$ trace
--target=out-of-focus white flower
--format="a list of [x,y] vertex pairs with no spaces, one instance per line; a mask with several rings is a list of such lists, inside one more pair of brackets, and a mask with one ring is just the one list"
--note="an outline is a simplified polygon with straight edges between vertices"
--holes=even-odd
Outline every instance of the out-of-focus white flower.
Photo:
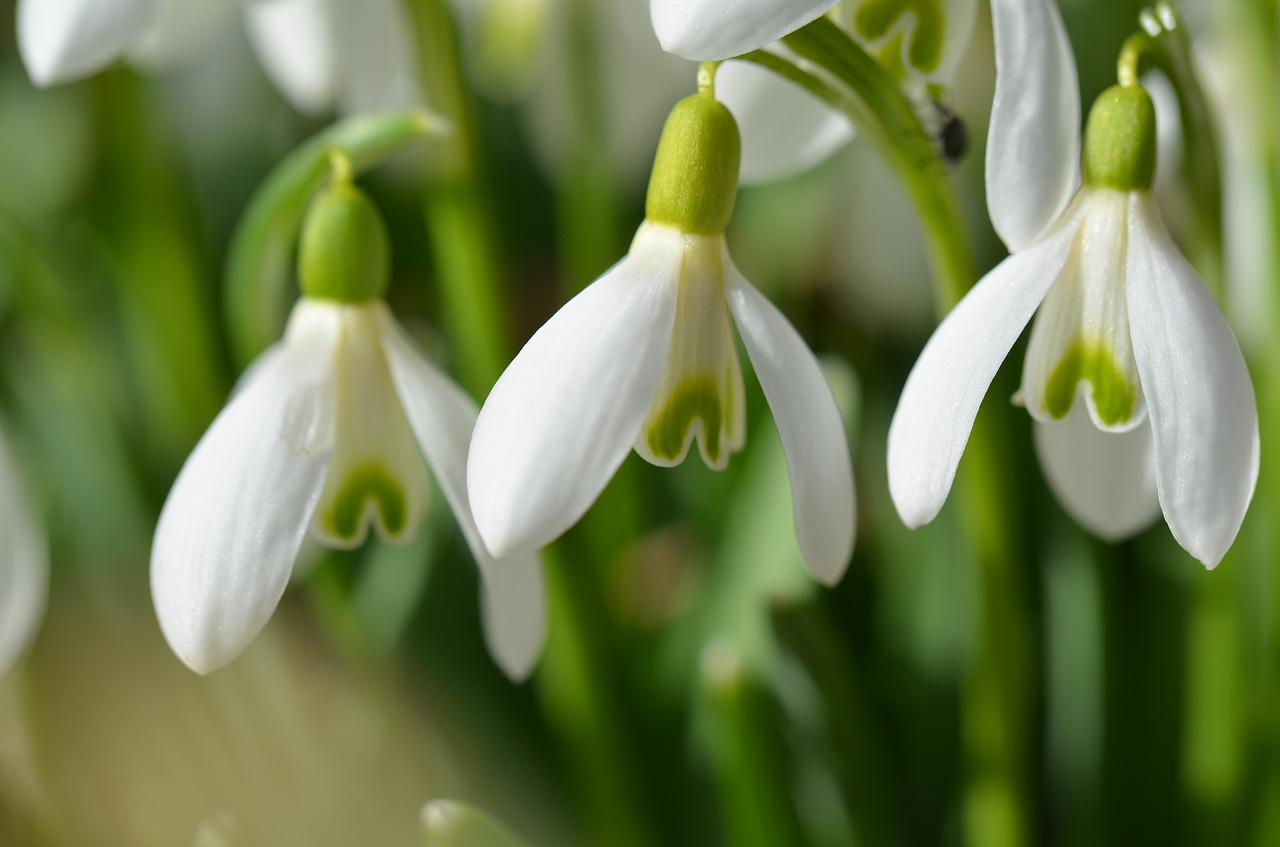
[[[242,5],[251,40],[268,75],[298,110],[315,114],[336,110],[348,114],[421,104],[417,61],[409,24],[398,0],[256,0]],[[18,0],[19,50],[35,84],[45,86],[81,79],[119,60],[133,60],[152,67],[181,61],[235,5],[213,0]]]
[[[720,72],[717,85],[719,95],[740,122],[744,135],[742,179],[749,184],[787,176],[821,162],[853,138],[854,130],[847,117],[774,73],[750,62],[729,62]],[[914,101],[927,102],[927,88],[949,84],[971,39],[976,16],[976,0],[850,0],[837,5],[830,15],[857,43],[874,56]],[[796,62],[779,42],[766,46]]]
[[694,441],[708,467],[723,468],[745,439],[744,387],[729,320],[732,315],[778,425],[790,470],[797,537],[813,576],[830,585],[840,578],[852,552],[855,503],[851,465],[843,421],[817,361],[793,327],[732,265],[723,234],[734,204],[739,146],[737,129],[728,111],[706,91],[678,103],[664,129],[650,185],[645,218],[625,258],[565,306],[538,331],[503,374],[481,410],[472,444],[467,476],[478,528],[491,551],[502,554],[535,548],[559,536],[582,516],[632,449],[656,465],[680,464]]
[[233,660],[255,638],[278,604],[308,535],[334,548],[354,548],[364,542],[371,524],[385,540],[412,539],[425,506],[428,485],[422,459],[430,466],[477,560],[484,585],[486,635],[496,660],[513,679],[529,674],[545,637],[545,601],[539,557],[531,551],[497,562],[482,545],[469,512],[464,462],[477,408],[470,398],[419,353],[381,300],[386,283],[386,236],[375,208],[353,186],[338,184],[316,200],[303,235],[301,270],[304,295],[295,307],[283,341],[255,361],[242,386],[202,438],[179,475],[161,513],[152,553],[152,591],[161,627],[174,652],[196,672],[207,673]]
[[0,677],[7,673],[30,642],[44,614],[48,580],[48,557],[45,538],[29,499],[20,482],[18,470],[2,428],[0,430]]
[[889,432],[888,459],[891,496],[905,523],[913,528],[934,519],[946,497],[979,406],[999,366],[1036,311],[1018,397],[1038,423],[1037,448],[1050,483],[1065,507],[1085,526],[1105,538],[1121,538],[1140,530],[1161,509],[1177,542],[1208,567],[1215,566],[1232,543],[1251,499],[1258,474],[1259,441],[1254,392],[1237,343],[1216,304],[1168,234],[1151,195],[1156,145],[1154,108],[1146,92],[1136,83],[1104,91],[1091,111],[1083,149],[1084,185],[1078,189],[1077,86],[1069,44],[1055,6],[1048,0],[998,0],[994,4],[998,78],[987,156],[988,201],[993,224],[1014,253],[984,277],[941,324],[910,374]]
[[697,61],[715,61],[730,58],[764,46],[816,19],[836,5],[835,0],[650,0],[650,10],[653,27],[664,50]]

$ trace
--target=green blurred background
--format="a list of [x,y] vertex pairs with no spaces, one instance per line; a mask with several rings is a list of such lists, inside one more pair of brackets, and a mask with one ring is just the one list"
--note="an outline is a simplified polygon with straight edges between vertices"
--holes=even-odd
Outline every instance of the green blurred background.
[[[240,369],[223,316],[223,273],[231,235],[254,190],[283,157],[330,121],[298,116],[267,83],[236,26],[163,73],[118,66],[81,83],[36,91],[16,57],[12,3],[0,3],[0,404],[49,530],[54,568],[47,617],[24,663],[0,683],[0,845],[382,845],[423,843],[418,810],[432,797],[458,797],[490,811],[531,844],[545,847],[695,845],[1280,845],[1280,583],[1274,578],[1276,481],[1265,457],[1259,493],[1229,558],[1210,574],[1174,544],[1163,522],[1119,546],[1091,540],[1052,500],[1032,454],[1028,416],[1010,405],[1018,368],[1004,368],[983,410],[997,446],[997,515],[977,513],[965,496],[969,460],[940,519],[915,533],[903,529],[888,499],[883,454],[888,420],[911,364],[934,325],[930,275],[911,205],[872,146],[858,142],[814,170],[780,183],[743,189],[728,240],[739,269],[779,304],[827,366],[854,444],[860,514],[856,555],[841,585],[823,590],[805,576],[794,539],[785,462],[761,392],[748,376],[748,447],[719,474],[696,461],[665,471],[631,456],[599,502],[550,556],[552,640],[532,681],[516,687],[494,667],[480,637],[475,568],[440,497],[418,542],[325,556],[240,660],[202,679],[169,654],[151,610],[146,568],[156,515],[179,466],[228,395]],[[646,173],[666,109],[694,86],[694,65],[657,54],[593,74],[617,57],[603,35],[613,1],[546,0],[517,32],[462,29],[456,65],[437,36],[432,60],[458,74],[471,132],[397,156],[362,179],[391,224],[394,310],[434,357],[480,400],[503,364],[474,347],[476,313],[508,357],[565,299],[622,256],[642,216]],[[1223,138],[1228,180],[1264,186],[1253,208],[1228,199],[1227,306],[1255,372],[1265,444],[1276,420],[1274,269],[1276,8],[1262,0],[1188,6],[1193,37],[1213,71]],[[953,172],[981,270],[1005,255],[985,216],[981,156],[993,81],[989,16],[983,3],[973,43],[945,103],[967,123],[971,149]],[[1079,63],[1084,103],[1113,81],[1116,51],[1136,26],[1139,2],[1061,0]],[[440,220],[466,220],[464,253],[502,286],[491,312],[462,306]],[[1161,202],[1177,233],[1188,200],[1173,173]],[[1232,240],[1233,215],[1244,215],[1264,237]],[[983,560],[992,533],[1004,555],[998,568]]]

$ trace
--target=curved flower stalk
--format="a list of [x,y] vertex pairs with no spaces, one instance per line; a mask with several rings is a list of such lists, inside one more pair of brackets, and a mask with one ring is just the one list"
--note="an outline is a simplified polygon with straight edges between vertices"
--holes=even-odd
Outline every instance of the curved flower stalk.
[[891,495],[904,522],[913,528],[934,519],[946,498],[978,408],[1000,364],[1035,312],[1018,399],[1037,422],[1037,448],[1052,488],[1075,518],[1098,535],[1114,540],[1134,534],[1161,510],[1177,542],[1210,569],[1232,544],[1251,498],[1258,474],[1259,438],[1253,388],[1237,343],[1216,304],[1166,231],[1150,192],[1155,170],[1155,116],[1150,98],[1135,81],[1110,88],[1093,104],[1085,134],[1081,188],[1072,120],[1079,108],[1069,44],[1055,6],[1049,1],[998,0],[994,4],[998,78],[987,159],[989,207],[997,230],[1014,253],[985,276],[941,324],[910,374],[890,429],[888,459]]
[[744,388],[729,321],[732,315],[776,420],[788,460],[798,541],[812,575],[829,585],[840,578],[852,552],[855,503],[851,465],[845,431],[835,401],[815,359],[793,327],[733,266],[723,235],[735,200],[739,145],[736,124],[707,87],[676,105],[663,131],[647,197],[646,214],[626,257],[570,302],[536,333],[501,377],[481,410],[472,444],[467,476],[477,525],[490,550],[500,555],[535,548],[561,535],[584,514],[632,449],[651,463],[670,467],[684,460],[693,441],[707,466],[722,469],[745,440]]
[[[295,108],[314,115],[336,110],[346,114],[419,105],[423,99],[416,82],[417,62],[404,11],[397,0],[261,0],[243,3],[243,13],[251,41],[266,72]],[[18,0],[18,37],[20,52],[32,80],[41,87],[68,82],[90,75],[117,61],[128,60],[155,67],[177,62],[234,10],[234,4],[212,0]]]
[[[738,119],[743,132],[742,180],[750,184],[791,175],[821,162],[853,139],[854,131],[846,116],[811,95],[753,63],[731,62],[722,68],[717,82],[718,95]],[[972,36],[977,6],[975,0],[846,0],[831,7],[828,15],[889,72],[911,99],[928,107],[928,91],[950,83]],[[797,61],[780,42],[755,45],[752,38],[752,46],[721,57],[728,58],[762,46],[792,61]],[[660,8],[656,1],[650,5],[657,28]],[[718,37],[719,30],[708,24],[704,37]],[[779,14],[786,3],[776,3],[773,12]],[[714,20],[709,11],[704,21]]]
[[275,610],[308,536],[332,548],[351,549],[364,543],[371,526],[388,541],[407,541],[416,534],[429,489],[423,461],[431,468],[479,565],[484,586],[486,636],[495,659],[512,678],[524,678],[535,663],[545,636],[544,590],[538,555],[529,552],[497,562],[481,544],[468,508],[464,460],[477,409],[472,400],[419,353],[381,300],[387,281],[386,233],[374,206],[340,172],[333,186],[314,201],[304,230],[300,266],[303,295],[293,310],[283,342],[264,353],[251,367],[240,388],[197,445],[172,488],[158,523],[151,561],[152,592],[161,627],[173,651],[194,670],[205,674],[231,661],[248,646]]
[[6,674],[29,644],[43,616],[46,602],[49,564],[44,535],[18,476],[18,469],[2,429],[0,429],[0,676]]

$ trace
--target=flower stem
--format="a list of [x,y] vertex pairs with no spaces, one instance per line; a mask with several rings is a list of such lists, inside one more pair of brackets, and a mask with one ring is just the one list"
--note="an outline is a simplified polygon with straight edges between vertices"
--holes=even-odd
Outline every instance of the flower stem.
[[1194,220],[1191,250],[1198,268],[1215,296],[1221,299],[1223,250],[1221,178],[1217,140],[1210,110],[1194,69],[1190,43],[1175,6],[1166,0],[1162,0],[1141,15],[1142,30],[1129,37],[1121,48],[1116,76],[1122,86],[1136,85],[1144,71],[1157,69],[1171,82],[1176,94],[1181,120],[1185,175],[1190,187]]
[[[1005,497],[1007,472],[1001,460],[1005,415],[988,408],[975,426],[968,443],[966,465],[958,483],[965,493],[966,527],[979,559],[982,611],[978,645],[964,697],[964,739],[969,770],[964,799],[966,840],[982,847],[1018,847],[1031,842],[1031,708],[1030,618],[1025,607],[1025,577],[1017,566],[1016,544],[1008,527],[1019,523],[1010,516],[1017,508]],[[779,72],[847,115],[861,134],[873,141],[898,173],[920,216],[935,273],[935,299],[939,316],[946,315],[977,279],[959,205],[939,152],[922,125],[915,110],[892,77],[831,20],[821,18],[784,39],[789,48],[831,74],[844,87],[837,87],[774,55],[760,51],[742,57]]]
[[356,173],[446,127],[443,121],[426,111],[412,110],[349,119],[325,130],[297,149],[276,167],[255,193],[232,238],[225,276],[225,309],[236,363],[244,367],[279,337],[284,326],[296,240],[306,206],[314,190],[331,175],[331,155],[335,150],[344,153]]
[[[484,397],[511,357],[498,259],[502,252],[496,238],[491,201],[482,170],[483,151],[460,63],[456,23],[446,0],[414,0],[409,5],[414,22],[423,76],[430,101],[451,121],[455,130],[431,159],[426,199],[426,222],[434,250],[447,326],[454,344],[462,383],[475,395]],[[648,847],[659,842],[651,836],[637,777],[639,756],[619,716],[624,714],[609,666],[610,633],[600,618],[597,592],[583,573],[555,549],[548,549],[545,559],[552,628],[539,676],[538,692],[548,718],[575,755],[580,787],[595,815],[602,842],[623,847]]]
[[763,65],[801,85],[848,116],[860,133],[872,140],[893,167],[916,207],[928,244],[936,282],[936,298],[942,312],[948,311],[977,279],[958,201],[939,152],[921,123],[915,109],[890,75],[838,26],[824,16],[783,39],[789,48],[833,75],[848,91],[836,88],[776,56],[758,51],[743,57]]

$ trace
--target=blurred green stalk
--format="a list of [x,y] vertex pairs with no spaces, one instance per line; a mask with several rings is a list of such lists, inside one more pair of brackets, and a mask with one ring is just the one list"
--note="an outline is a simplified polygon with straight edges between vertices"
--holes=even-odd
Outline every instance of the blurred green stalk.
[[[452,123],[454,132],[431,155],[425,198],[426,223],[435,258],[446,326],[454,343],[462,384],[478,397],[485,396],[511,357],[500,264],[501,250],[496,236],[491,199],[483,173],[483,151],[461,64],[457,25],[445,0],[413,0],[408,4],[414,23],[425,90],[431,103]],[[552,627],[537,686],[549,719],[575,757],[577,784],[594,816],[601,842],[620,847],[647,847],[661,842],[651,834],[639,784],[640,756],[619,717],[623,714],[608,663],[610,636],[599,601],[600,592],[561,556],[549,549],[545,558]]]

